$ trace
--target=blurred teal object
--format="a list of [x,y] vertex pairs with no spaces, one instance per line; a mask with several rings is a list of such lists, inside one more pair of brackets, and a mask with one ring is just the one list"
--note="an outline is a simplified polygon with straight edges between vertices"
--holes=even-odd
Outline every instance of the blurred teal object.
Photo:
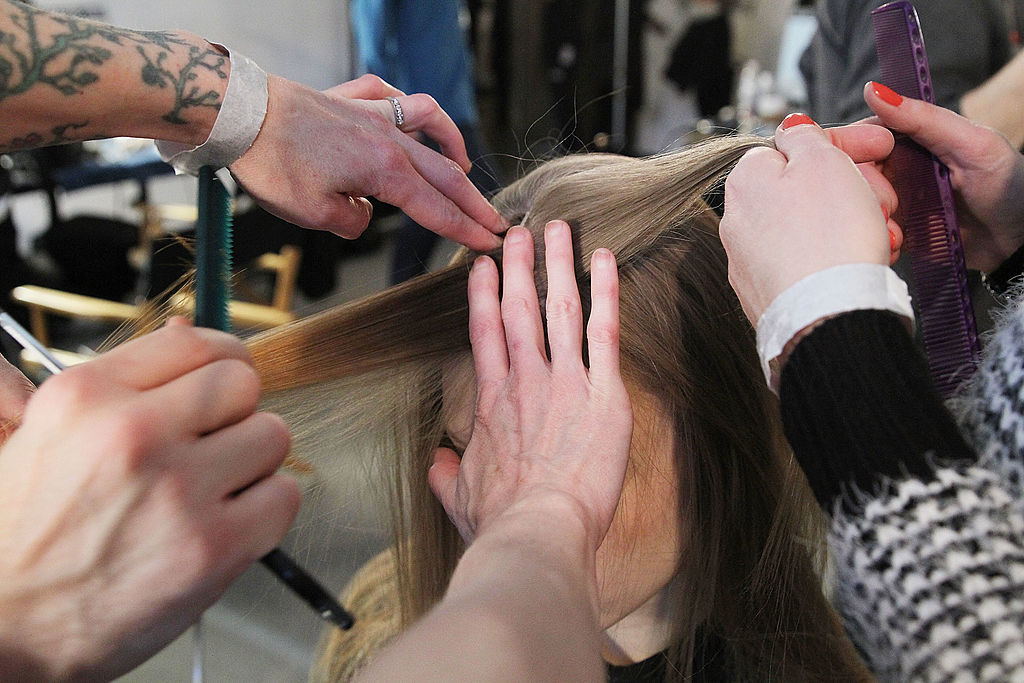
[[207,166],[200,169],[198,193],[198,216],[196,226],[196,281],[195,322],[197,326],[230,331],[228,304],[230,293],[232,242],[232,220],[230,196],[212,168]]

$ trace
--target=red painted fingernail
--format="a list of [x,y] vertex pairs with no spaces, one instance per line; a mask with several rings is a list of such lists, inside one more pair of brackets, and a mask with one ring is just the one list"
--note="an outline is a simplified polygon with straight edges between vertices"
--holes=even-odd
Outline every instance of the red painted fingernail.
[[884,102],[892,106],[899,106],[903,100],[902,96],[897,93],[890,88],[880,83],[872,81],[872,87],[874,94],[878,96]]
[[896,251],[897,247],[897,240],[894,231],[892,229],[888,230],[890,245],[890,251]]
[[887,222],[889,219],[890,215],[888,210],[886,206],[882,205],[881,208],[883,215],[885,221]]
[[787,116],[781,123],[781,129],[785,130],[797,125],[816,125],[813,119],[807,115],[802,113],[794,113]]

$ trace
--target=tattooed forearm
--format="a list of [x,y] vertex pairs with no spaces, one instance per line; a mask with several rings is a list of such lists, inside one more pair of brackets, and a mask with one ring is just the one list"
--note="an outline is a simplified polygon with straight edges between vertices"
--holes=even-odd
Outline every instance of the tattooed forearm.
[[[37,19],[40,13],[30,8],[14,5],[11,19],[16,31],[0,31],[0,99],[23,93],[39,83],[51,86],[65,95],[81,92],[81,88],[98,80],[93,67],[100,66],[111,57],[111,52],[102,46],[85,42],[96,34],[86,24],[84,29],[74,20],[63,22],[67,30],[63,33],[52,35],[49,45],[43,45],[39,36]],[[51,68],[59,60],[61,67]]]
[[[0,1],[0,9],[8,12],[8,21],[0,21],[0,101],[38,87],[48,87],[63,95],[77,95],[101,79],[101,68],[115,57],[114,48],[134,45],[142,60],[139,76],[143,84],[158,88],[170,87],[173,91],[173,104],[163,118],[170,123],[185,124],[184,111],[197,107],[219,108],[222,94],[215,88],[198,86],[196,81],[203,72],[224,80],[228,79],[227,58],[212,48],[200,47],[172,33],[128,30],[67,16],[50,14],[16,1]],[[185,65],[169,67],[168,62],[181,63]]]
[[90,125],[88,121],[73,122],[53,127],[48,133],[32,132],[14,138],[9,141],[0,141],[0,152],[8,152],[53,145],[64,144],[79,141],[83,138],[73,135],[74,131],[85,129]]
[[162,117],[170,123],[183,124],[187,121],[179,116],[182,110],[191,107],[213,107],[219,109],[221,97],[217,90],[204,90],[191,83],[197,78],[196,71],[206,69],[227,80],[228,74],[224,69],[227,59],[215,50],[203,50],[195,46],[189,46],[189,58],[187,64],[176,74],[163,66],[168,52],[158,52],[155,61],[148,55],[146,49],[141,45],[136,48],[146,62],[142,72],[143,81],[148,85],[162,88],[172,84],[175,90],[175,105],[171,112]]

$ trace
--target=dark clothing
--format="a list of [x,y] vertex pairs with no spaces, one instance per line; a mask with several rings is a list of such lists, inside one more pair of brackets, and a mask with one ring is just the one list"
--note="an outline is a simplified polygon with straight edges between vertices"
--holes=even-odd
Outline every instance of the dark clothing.
[[720,109],[731,103],[734,76],[730,60],[731,33],[728,20],[724,12],[709,18],[697,20],[690,24],[674,48],[665,72],[666,77],[684,91],[692,88],[696,92],[700,114],[705,117],[715,117]]
[[781,378],[780,390],[786,434],[820,504],[828,511],[850,485],[862,491],[876,490],[879,478],[900,478],[908,473],[928,481],[935,474],[924,456],[929,453],[945,462],[975,459],[934,388],[926,364],[898,316],[887,311],[854,311],[826,321],[796,346]]

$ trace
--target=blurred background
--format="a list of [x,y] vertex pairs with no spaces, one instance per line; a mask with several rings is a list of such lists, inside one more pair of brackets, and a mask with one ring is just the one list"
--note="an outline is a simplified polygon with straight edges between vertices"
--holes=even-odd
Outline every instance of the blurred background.
[[[814,95],[815,64],[839,63],[829,87],[843,88],[840,71],[848,67],[858,89],[870,71],[853,71],[854,40],[843,26],[881,2],[762,0],[308,0],[286,3],[257,0],[176,0],[172,2],[37,0],[36,5],[138,29],[188,29],[251,57],[266,70],[321,90],[371,70],[409,92],[430,92],[461,127],[475,165],[473,181],[491,194],[539,159],[582,150],[646,155],[680,147],[709,136],[741,131],[769,135],[789,111],[822,111]],[[0,294],[8,307],[56,348],[91,354],[138,303],[160,297],[188,265],[190,254],[175,238],[192,230],[196,185],[193,178],[174,176],[147,141],[120,139],[0,155]],[[242,328],[262,327],[359,297],[444,263],[454,246],[434,238],[391,207],[378,204],[368,233],[354,242],[295,228],[265,213],[241,195],[236,204],[236,263],[245,268],[235,295],[255,307]],[[244,575],[203,619],[200,640],[207,681],[305,681],[322,622],[259,565]],[[283,547],[334,592],[384,543],[382,518],[366,478],[373,465],[346,456],[340,443],[338,463],[330,474],[308,476],[303,512]],[[975,70],[978,75],[950,97],[959,98],[1011,61],[1019,43],[1018,0],[993,0],[959,5],[981,23],[993,44]],[[197,636],[191,631],[123,681],[189,681]],[[960,23],[936,19],[943,2],[919,0],[928,48],[957,55]],[[17,363],[19,351],[5,344],[3,353]],[[933,63],[933,77],[938,83],[943,66]],[[950,57],[955,68],[972,57]],[[844,117],[830,113],[825,122],[840,123]]]

